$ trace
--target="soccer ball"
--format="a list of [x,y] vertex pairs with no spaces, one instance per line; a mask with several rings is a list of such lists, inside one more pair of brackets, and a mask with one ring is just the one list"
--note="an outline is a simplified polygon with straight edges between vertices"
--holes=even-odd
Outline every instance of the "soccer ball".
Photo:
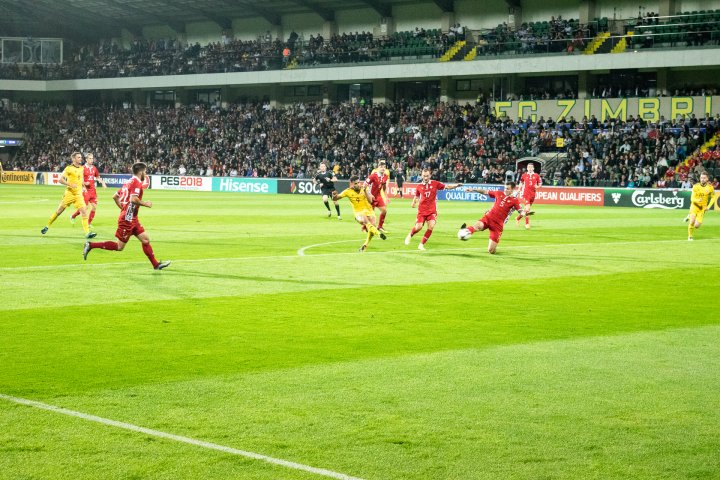
[[471,232],[466,228],[462,228],[458,231],[457,235],[460,240],[465,241],[469,240],[471,236]]

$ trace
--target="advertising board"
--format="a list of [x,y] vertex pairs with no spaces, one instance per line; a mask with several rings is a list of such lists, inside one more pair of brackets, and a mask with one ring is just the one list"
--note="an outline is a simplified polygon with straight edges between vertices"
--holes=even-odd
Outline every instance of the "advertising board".
[[274,194],[278,192],[278,179],[267,179],[235,177],[222,177],[220,178],[212,178],[212,191],[223,192],[246,193]]
[[684,209],[689,208],[691,192],[688,190],[666,189],[616,189],[604,189],[604,205],[614,207],[658,208],[661,209]]
[[536,191],[535,203],[540,204],[574,205],[583,206],[602,206],[605,204],[604,199],[603,188],[563,187],[541,187]]
[[162,190],[179,190],[202,191],[212,191],[213,181],[214,179],[210,177],[190,176],[151,175],[150,188]]
[[0,179],[0,183],[11,184],[36,184],[36,172],[18,171],[4,171]]
[[[277,179],[277,193],[284,194],[320,195],[322,192],[319,184],[314,184],[312,180],[304,179]],[[349,182],[345,180],[341,180],[334,183],[336,191],[341,192],[349,186]]]
[[458,201],[470,201],[489,202],[494,201],[492,198],[486,195],[467,191],[468,189],[475,188],[493,191],[500,190],[504,190],[504,185],[476,184],[467,184],[455,189],[438,191],[437,200]]
[[107,186],[109,188],[120,188],[126,182],[133,177],[129,174],[101,174],[100,176]]

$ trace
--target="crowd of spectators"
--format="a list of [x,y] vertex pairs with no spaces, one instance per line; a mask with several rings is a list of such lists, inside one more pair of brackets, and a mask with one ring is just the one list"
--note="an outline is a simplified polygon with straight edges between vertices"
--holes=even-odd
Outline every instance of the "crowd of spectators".
[[332,63],[348,63],[385,60],[394,56],[392,50],[407,47],[409,53],[411,47],[415,56],[428,55],[432,57],[439,57],[455,42],[465,37],[465,29],[458,24],[453,26],[448,32],[444,33],[439,30],[427,30],[419,27],[411,32],[402,32],[390,36],[376,37],[369,32],[344,33],[340,35],[333,35],[328,41],[320,35],[310,37],[307,43],[301,42],[295,55],[300,65],[307,66]]
[[[343,178],[367,175],[379,158],[386,158],[393,172],[402,171],[406,179],[418,179],[422,165],[434,168],[434,177],[448,181],[501,183],[520,157],[549,153],[552,158],[543,173],[548,185],[652,186],[675,186],[693,172],[683,170],[683,160],[718,129],[720,117],[674,121],[665,120],[652,124],[639,119],[598,121],[595,117],[581,119],[561,119],[513,120],[485,115],[484,105],[416,104],[358,105],[352,104],[326,105],[297,103],[281,109],[259,104],[232,105],[226,109],[198,105],[180,108],[144,108],[140,109],[97,107],[73,111],[60,107],[27,105],[0,112],[0,130],[25,132],[25,145],[5,168],[21,170],[60,171],[72,150],[93,152],[103,172],[127,172],[132,163],[139,160],[149,164],[149,173],[227,176],[310,178],[323,160]],[[719,167],[717,155],[699,158],[700,165]]]
[[625,27],[626,31],[633,31],[632,44],[633,48],[651,48],[659,45],[689,47],[720,43],[720,11],[711,11],[690,12],[668,17],[660,17],[654,12],[638,16],[637,20],[628,23]]
[[[65,41],[65,58],[62,64],[28,64],[0,63],[0,79],[47,80],[79,78],[96,78],[257,71],[279,69],[292,65],[310,66],[314,65],[388,60],[399,57],[439,57],[457,41],[467,39],[476,43],[476,56],[505,54],[575,53],[583,50],[589,40],[609,26],[598,22],[582,23],[557,16],[547,21],[522,23],[518,28],[503,23],[492,29],[470,32],[458,23],[445,32],[420,28],[377,38],[370,32],[346,32],[326,39],[320,34],[306,39],[292,31],[286,40],[272,37],[269,32],[253,40],[235,40],[230,32],[223,32],[218,41],[204,45],[173,39],[136,39],[124,48],[114,41],[102,41],[95,45],[76,46]],[[632,41],[634,47],[684,43],[688,46],[703,45],[711,41],[720,42],[720,12],[686,15],[659,20],[656,14],[649,13],[627,26],[637,30]]]
[[390,57],[389,49],[408,45],[429,47],[421,52],[437,58],[453,43],[465,35],[463,26],[455,25],[447,32],[417,28],[413,31],[375,39],[371,32],[348,32],[325,39],[319,33],[306,39],[293,31],[285,41],[279,38],[273,39],[269,32],[253,40],[237,40],[225,32],[217,41],[202,46],[198,43],[188,43],[175,39],[135,39],[125,48],[114,41],[103,40],[94,45],[75,46],[69,42],[65,42],[65,56],[63,64],[34,64],[0,63],[0,79],[51,80],[78,78],[103,78],[236,72],[274,70],[284,68],[294,60],[303,65],[314,65],[324,63],[341,63],[382,60]]
[[204,46],[197,44],[186,44],[177,40],[158,40],[136,39],[127,48],[123,48],[115,42],[103,41],[93,46],[82,46],[75,48],[74,53],[68,54],[62,64],[32,65],[0,64],[0,78],[31,80],[52,80],[74,78],[97,78],[235,72],[268,70],[280,68],[282,61],[282,50],[286,44],[278,40],[266,41],[260,38],[253,41],[231,40],[224,36],[221,40]]
[[580,24],[578,20],[569,20],[553,16],[549,22],[537,22],[523,23],[516,29],[504,22],[493,29],[479,34],[477,39],[478,47],[477,54],[482,55],[501,54],[509,51],[526,54],[539,53],[578,52],[584,49],[587,39],[595,35],[595,27],[590,24]]

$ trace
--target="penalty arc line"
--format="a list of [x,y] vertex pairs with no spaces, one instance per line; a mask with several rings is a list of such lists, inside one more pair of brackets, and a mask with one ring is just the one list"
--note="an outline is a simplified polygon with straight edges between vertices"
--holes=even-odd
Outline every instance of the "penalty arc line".
[[325,469],[310,466],[253,452],[233,448],[217,444],[134,425],[67,409],[32,400],[0,394],[0,399],[17,404],[36,408],[122,429],[188,444],[225,453],[262,461],[271,464],[339,480],[363,480],[359,478]]
[[337,244],[343,243],[356,242],[356,240],[345,240],[341,241],[337,241],[321,243],[311,245],[303,247],[297,250],[297,255],[300,256],[305,256],[305,251],[311,248],[322,246]]

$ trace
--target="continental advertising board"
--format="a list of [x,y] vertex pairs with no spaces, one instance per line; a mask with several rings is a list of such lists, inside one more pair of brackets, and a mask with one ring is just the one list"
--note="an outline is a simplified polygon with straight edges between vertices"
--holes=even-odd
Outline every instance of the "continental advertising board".
[[16,171],[4,171],[0,179],[0,183],[11,184],[36,184],[36,172]]

